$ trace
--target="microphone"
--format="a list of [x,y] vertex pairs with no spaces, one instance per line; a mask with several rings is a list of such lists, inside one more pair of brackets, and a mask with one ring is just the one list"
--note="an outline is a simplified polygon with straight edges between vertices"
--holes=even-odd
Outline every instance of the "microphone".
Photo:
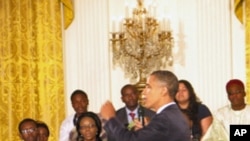
[[139,121],[141,121],[143,128],[145,126],[144,117],[144,111],[143,107],[140,106],[138,110],[138,117]]

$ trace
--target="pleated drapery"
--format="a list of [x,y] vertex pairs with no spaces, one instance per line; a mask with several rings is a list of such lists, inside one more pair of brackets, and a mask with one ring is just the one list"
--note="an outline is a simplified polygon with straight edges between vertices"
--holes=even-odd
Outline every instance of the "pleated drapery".
[[245,29],[246,35],[245,33],[246,37],[245,36],[246,43],[246,74],[247,78],[246,83],[246,88],[248,88],[247,91],[247,102],[250,103],[250,88],[249,90],[250,86],[250,1],[248,0],[246,0],[245,4],[247,5],[245,5],[246,9],[246,21],[245,25],[246,23]]
[[248,0],[234,0],[235,10],[236,17],[237,17],[242,24],[244,24],[245,30],[245,37],[246,49],[245,47],[246,55],[246,79],[247,97],[247,102],[250,103],[250,70],[250,1]]
[[[0,89],[0,141],[16,141],[20,140],[18,130],[18,125],[21,120],[28,117],[46,122],[48,124],[51,134],[49,140],[54,141],[58,140],[59,127],[62,121],[65,117],[64,81],[63,60],[62,35],[62,26],[68,27],[73,18],[72,8],[71,1],[67,0],[60,1],[56,0],[14,0],[1,0],[0,5]],[[64,23],[62,23],[62,15],[65,15],[64,19]],[[60,5],[62,1],[63,6]],[[63,10],[60,9],[64,6]]]

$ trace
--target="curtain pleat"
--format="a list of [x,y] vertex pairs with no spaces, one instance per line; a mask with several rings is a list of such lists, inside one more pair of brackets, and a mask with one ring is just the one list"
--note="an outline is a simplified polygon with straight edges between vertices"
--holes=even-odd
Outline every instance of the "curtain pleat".
[[64,28],[67,29],[67,28],[72,22],[74,17],[74,13],[73,4],[71,0],[61,0],[61,1],[63,5],[64,24]]
[[245,10],[246,15],[245,17],[246,21],[245,24],[246,26],[245,30],[246,34],[245,41],[246,39],[246,74],[247,78],[246,82],[247,94],[247,101],[249,105],[250,103],[250,1],[248,0],[245,1],[245,6],[246,12]]
[[244,0],[234,0],[234,9],[236,17],[238,18],[241,23],[243,23],[243,5],[242,7]]
[[[18,125],[21,120],[27,117],[46,122],[48,124],[51,134],[49,140],[54,141],[58,140],[59,127],[62,121],[65,117],[64,78],[63,63],[62,32],[62,27],[64,24],[67,28],[73,19],[73,14],[72,9],[63,8],[65,13],[61,14],[61,1],[55,0],[44,0],[40,1],[28,0],[22,0],[16,1],[4,0],[0,2],[0,86],[0,128],[0,141],[15,141],[20,140],[18,130]],[[72,4],[70,0],[64,0],[64,6]],[[62,15],[65,15],[64,19],[66,23],[62,24]]]
[[245,58],[246,60],[246,89],[247,93],[246,100],[247,98],[247,103],[250,103],[250,69],[250,8],[250,4],[249,0],[234,0],[235,15],[239,20],[245,27],[245,48],[246,54]]

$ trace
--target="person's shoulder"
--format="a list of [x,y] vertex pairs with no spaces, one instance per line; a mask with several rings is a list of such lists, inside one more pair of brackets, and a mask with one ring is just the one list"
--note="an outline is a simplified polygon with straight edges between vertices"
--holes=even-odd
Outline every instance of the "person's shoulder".
[[74,114],[67,116],[62,122],[62,124],[65,124],[69,122],[69,121],[72,122],[73,122],[74,116]]
[[60,126],[60,136],[64,137],[65,136],[69,136],[70,131],[74,128],[74,124],[73,121],[74,115],[70,115],[66,117],[62,122]]
[[201,103],[197,106],[199,106],[199,108],[208,108],[208,106],[203,103]]
[[161,110],[163,111],[159,112],[163,114],[174,113],[181,113],[181,112],[178,106],[176,105],[178,104],[172,104],[170,105],[166,107],[164,107],[164,109]]
[[117,110],[116,109],[116,114],[118,114],[122,112],[124,112],[125,108],[126,107],[123,107],[121,108]]
[[249,120],[250,116],[250,105],[246,105],[244,109],[245,117],[247,117]]
[[200,111],[209,110],[210,111],[208,106],[202,103],[201,104],[200,103],[198,107]]
[[230,105],[227,105],[223,106],[217,109],[217,112],[227,111],[231,109],[231,106]]
[[198,119],[202,119],[207,117],[212,116],[212,114],[209,108],[207,108],[209,107],[204,104],[199,104],[198,109],[198,114],[197,112],[198,116]]
[[149,114],[150,116],[155,114],[155,111],[152,110],[144,107],[143,106],[145,114]]
[[65,118],[65,120],[69,119],[73,119],[75,115],[76,114],[72,114],[68,116]]
[[156,112],[150,109],[146,108],[145,107],[145,111],[151,112],[154,113]]
[[226,114],[224,113],[228,114],[231,110],[231,106],[230,105],[227,105],[223,106],[219,108],[215,111],[215,116],[218,116]]
[[[247,104],[244,109],[246,111],[250,111],[250,105],[248,104]],[[248,112],[249,113],[250,115],[250,112]]]

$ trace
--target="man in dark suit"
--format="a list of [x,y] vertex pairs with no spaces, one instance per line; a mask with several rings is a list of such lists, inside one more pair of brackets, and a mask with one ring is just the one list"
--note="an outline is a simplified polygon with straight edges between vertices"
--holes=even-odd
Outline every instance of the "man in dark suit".
[[101,114],[103,118],[107,121],[104,127],[108,135],[112,135],[116,140],[123,141],[190,141],[191,137],[190,132],[187,121],[185,119],[184,115],[183,115],[174,101],[174,98],[178,90],[178,80],[176,76],[172,72],[168,71],[163,71],[159,70],[154,72],[148,77],[146,87],[143,92],[143,102],[145,107],[150,109],[154,109],[156,112],[156,114],[146,126],[138,130],[134,131],[130,131],[125,128],[124,127],[116,117],[115,111],[114,107],[110,101],[106,102],[101,108]]
[[[123,86],[121,90],[121,99],[124,104],[125,104],[125,107],[123,107],[116,111],[116,118],[118,118],[125,127],[131,129],[133,125],[132,126],[133,122],[134,119],[138,119],[140,117],[144,117],[150,119],[155,115],[155,112],[146,108],[142,107],[138,102],[139,102],[139,93],[137,89],[134,85],[128,84],[124,86]],[[128,126],[129,125],[131,126]]]

